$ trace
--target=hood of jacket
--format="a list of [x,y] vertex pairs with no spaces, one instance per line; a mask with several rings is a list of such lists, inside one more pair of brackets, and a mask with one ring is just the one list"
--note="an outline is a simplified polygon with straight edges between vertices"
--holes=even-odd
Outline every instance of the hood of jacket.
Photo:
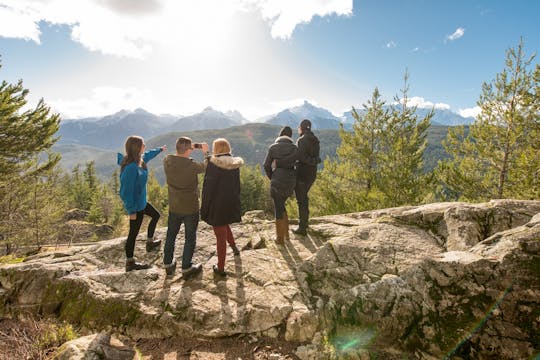
[[293,139],[291,137],[287,136],[283,135],[285,136],[280,136],[275,139],[276,144],[278,142],[289,142],[294,143]]
[[223,155],[219,156],[214,156],[210,157],[209,161],[215,165],[223,169],[227,170],[231,170],[240,168],[244,163],[244,160],[240,157],[234,157],[230,155]]

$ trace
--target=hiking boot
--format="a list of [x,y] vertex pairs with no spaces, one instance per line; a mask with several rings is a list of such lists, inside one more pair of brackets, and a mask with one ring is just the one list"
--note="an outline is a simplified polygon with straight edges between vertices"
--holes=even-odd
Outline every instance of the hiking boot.
[[214,274],[219,276],[221,277],[225,277],[227,276],[227,272],[223,270],[221,270],[215,265],[213,265],[213,270]]
[[190,268],[184,269],[182,269],[183,278],[185,278],[186,279],[196,275],[202,272],[202,264],[194,264],[196,265],[192,265]]
[[161,240],[153,240],[153,238],[148,238],[146,242],[146,251],[149,252],[156,250],[159,250],[161,242]]
[[169,277],[170,277],[174,276],[176,268],[176,259],[172,264],[168,265],[165,266],[166,275]]
[[236,245],[231,245],[231,247],[233,251],[234,256],[238,256],[240,255],[240,251]]
[[307,234],[307,229],[305,228],[299,228],[301,227],[298,228],[294,230],[293,229],[293,233],[300,235],[306,236]]
[[148,269],[152,266],[150,264],[134,262],[136,261],[132,259],[130,260],[126,260],[126,264],[125,268],[126,272],[129,272],[135,270],[143,270]]

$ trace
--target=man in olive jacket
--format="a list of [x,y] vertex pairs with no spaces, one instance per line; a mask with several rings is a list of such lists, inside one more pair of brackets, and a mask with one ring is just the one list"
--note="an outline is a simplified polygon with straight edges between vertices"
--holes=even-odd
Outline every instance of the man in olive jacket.
[[[187,137],[179,137],[176,143],[176,154],[168,154],[163,161],[168,189],[169,205],[168,226],[164,251],[164,265],[168,276],[174,275],[176,267],[176,260],[174,260],[175,239],[183,222],[185,227],[185,241],[182,260],[182,272],[184,277],[189,277],[202,271],[202,264],[192,264],[192,259],[196,243],[196,235],[199,219],[199,199],[198,174],[205,172],[206,164],[197,162],[189,157],[194,148],[191,139]],[[207,155],[209,146],[205,143],[201,143],[199,148]]]

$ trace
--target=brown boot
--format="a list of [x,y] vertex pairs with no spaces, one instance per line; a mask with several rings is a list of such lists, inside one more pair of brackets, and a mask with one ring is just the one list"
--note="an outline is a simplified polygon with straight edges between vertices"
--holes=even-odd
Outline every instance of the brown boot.
[[285,211],[284,216],[284,240],[288,241],[290,240],[289,233],[289,222],[288,215]]
[[276,228],[276,243],[280,245],[283,245],[284,243],[284,219],[277,219],[275,220]]

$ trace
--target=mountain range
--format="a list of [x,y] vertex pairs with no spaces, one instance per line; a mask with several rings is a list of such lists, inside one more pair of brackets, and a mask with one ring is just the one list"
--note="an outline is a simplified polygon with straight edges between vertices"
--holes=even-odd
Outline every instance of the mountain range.
[[[68,119],[61,122],[58,134],[60,137],[59,144],[77,144],[112,150],[121,147],[127,137],[134,134],[140,135],[148,138],[171,132],[222,129],[252,123],[245,118],[237,111],[222,112],[207,106],[203,111],[189,116],[157,115],[140,108],[133,111],[122,110],[114,114],[98,118]],[[307,118],[311,120],[314,130],[338,130],[341,123],[347,129],[351,129],[354,122],[351,111],[346,112],[340,117],[334,115],[329,111],[305,101],[302,105],[285,109],[277,113],[260,118],[253,122],[281,126],[287,125],[295,129],[301,120]],[[472,123],[475,118],[465,118],[451,111],[437,109],[432,120],[432,125],[445,125],[452,126]],[[419,119],[423,117],[431,110],[418,107],[417,112]],[[360,114],[365,110],[357,110]]]

